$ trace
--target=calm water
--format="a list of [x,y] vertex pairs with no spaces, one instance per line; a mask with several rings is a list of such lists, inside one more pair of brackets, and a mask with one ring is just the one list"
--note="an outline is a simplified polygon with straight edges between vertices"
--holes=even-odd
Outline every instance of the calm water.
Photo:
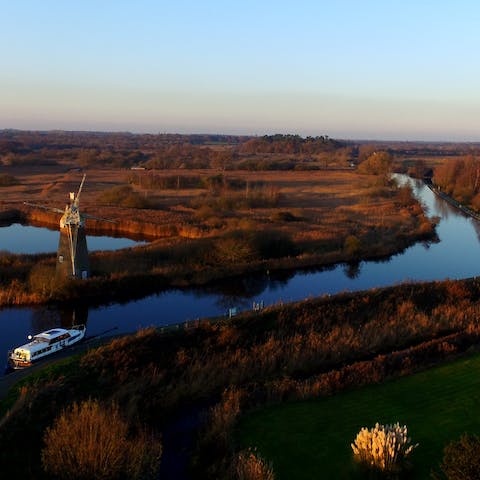
[[476,259],[480,249],[480,224],[454,209],[437,197],[421,183],[413,182],[414,190],[417,196],[426,206],[429,216],[438,216],[440,220],[437,229],[440,241],[436,243],[419,243],[383,262],[361,262],[355,266],[341,264],[329,269],[278,275],[259,275],[230,282],[222,282],[222,286],[205,289],[171,290],[136,301],[97,308],[77,309],[74,313],[65,310],[20,308],[0,310],[0,354],[12,346],[23,342],[27,335],[61,324],[65,326],[71,325],[73,314],[76,322],[88,322],[88,335],[97,334],[111,328],[118,328],[119,333],[133,331],[141,327],[167,325],[207,316],[223,315],[232,307],[244,310],[252,308],[252,302],[262,302],[267,305],[349,290],[353,291],[395,284],[411,280],[433,280],[465,278],[477,275],[480,269]]
[[[14,224],[7,227],[0,228],[0,251],[6,251],[17,254],[22,253],[26,253],[30,254],[54,252],[57,250],[59,238],[59,230],[50,230],[50,229],[18,224]],[[139,242],[126,238],[118,238],[106,236],[87,236],[87,243],[89,251],[102,250],[116,250],[137,245]]]

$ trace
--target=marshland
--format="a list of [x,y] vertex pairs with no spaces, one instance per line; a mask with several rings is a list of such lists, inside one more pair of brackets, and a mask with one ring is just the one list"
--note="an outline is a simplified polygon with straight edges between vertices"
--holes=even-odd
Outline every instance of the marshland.
[[[462,169],[477,165],[472,145],[446,144],[359,143],[284,135],[254,138],[247,137],[98,134],[63,132],[45,133],[4,131],[0,137],[0,215],[5,225],[17,223],[55,227],[59,216],[24,206],[23,201],[61,208],[84,172],[88,176],[82,199],[82,211],[116,222],[87,221],[88,233],[129,236],[149,243],[115,251],[90,252],[92,278],[54,284],[55,252],[36,254],[13,254],[0,245],[1,306],[6,307],[36,305],[39,310],[67,304],[105,305],[112,301],[137,299],[173,288],[206,288],[254,275],[273,275],[341,264],[360,269],[365,260],[383,260],[423,241],[424,249],[436,249],[442,223],[415,194],[415,187],[392,180],[391,172],[407,173],[420,179],[427,174],[440,184],[448,174],[446,166],[455,161],[454,179]],[[171,464],[175,455],[172,437],[181,435],[173,419],[192,418],[186,453],[180,459],[182,478],[234,478],[253,461],[257,467],[271,463],[277,479],[289,476],[278,469],[275,448],[266,447],[252,458],[238,452],[265,441],[241,425],[245,414],[276,404],[328,396],[407,375],[466,354],[475,355],[478,338],[478,279],[444,280],[466,275],[462,271],[441,276],[434,283],[408,282],[392,286],[274,305],[232,318],[196,319],[185,329],[166,330],[146,329],[111,341],[31,374],[13,387],[3,401],[0,434],[4,470],[36,478],[48,478],[50,465],[44,461],[47,435],[59,434],[61,416],[78,409],[100,423],[103,412],[120,416],[127,429],[125,441],[138,453],[122,471],[131,473],[139,463],[167,478],[181,478]],[[429,452],[430,462],[440,462],[442,444]],[[472,208],[476,207],[474,183],[470,195]],[[448,192],[454,197],[462,189],[458,184]],[[145,435],[156,439],[149,450]],[[422,472],[435,466],[418,463]],[[24,447],[20,454],[14,447],[22,440]],[[300,468],[292,458],[288,468]]]

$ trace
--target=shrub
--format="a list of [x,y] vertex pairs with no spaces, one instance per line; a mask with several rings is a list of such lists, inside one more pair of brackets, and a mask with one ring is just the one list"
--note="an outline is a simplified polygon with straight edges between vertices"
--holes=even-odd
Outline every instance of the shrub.
[[390,474],[400,471],[404,465],[406,459],[417,445],[412,445],[411,440],[407,435],[407,426],[401,426],[398,423],[383,425],[376,423],[372,429],[362,428],[351,445],[354,455],[355,460],[368,469],[382,473]]
[[239,453],[235,463],[235,469],[234,478],[237,480],[274,480],[275,476],[271,465],[257,453],[249,449],[242,451]]
[[445,447],[442,461],[440,465],[440,472],[433,472],[431,477],[435,479],[458,480],[471,480],[480,479],[480,438],[475,435],[464,434],[460,439],[452,442]]
[[129,426],[121,417],[118,406],[114,405],[103,409],[96,400],[88,400],[79,404],[75,403],[63,412],[46,431],[44,435],[44,447],[41,453],[42,465],[46,473],[61,479],[96,479],[100,480],[117,479],[153,479],[157,477],[161,453],[161,443],[144,432],[132,439],[128,437]]
[[361,249],[361,243],[357,236],[351,235],[349,235],[345,240],[344,245],[344,249],[347,254],[351,256],[355,256],[359,254]]
[[235,263],[277,258],[292,256],[296,254],[296,248],[293,242],[287,234],[281,231],[271,230],[263,230],[258,232],[244,231],[238,231],[230,232],[223,237],[217,240],[215,253],[217,261],[222,262]]
[[44,296],[48,296],[52,291],[54,285],[55,273],[55,266],[41,263],[37,263],[32,269],[30,273],[28,278],[28,282],[29,288],[32,293],[36,293]]

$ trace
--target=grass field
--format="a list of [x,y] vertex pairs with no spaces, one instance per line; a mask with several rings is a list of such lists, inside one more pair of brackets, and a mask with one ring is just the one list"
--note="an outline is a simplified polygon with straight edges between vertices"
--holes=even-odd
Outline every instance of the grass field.
[[257,447],[259,452],[273,464],[277,480],[298,479],[355,479],[363,477],[354,464],[350,444],[362,426],[372,427],[375,423],[392,423],[397,421],[408,426],[412,442],[420,444],[412,456],[412,469],[405,478],[428,479],[432,468],[436,468],[441,460],[444,446],[464,432],[480,434],[480,355],[475,355],[404,378],[323,399],[279,405],[255,412],[245,417],[240,423],[237,433],[237,440],[241,447]]

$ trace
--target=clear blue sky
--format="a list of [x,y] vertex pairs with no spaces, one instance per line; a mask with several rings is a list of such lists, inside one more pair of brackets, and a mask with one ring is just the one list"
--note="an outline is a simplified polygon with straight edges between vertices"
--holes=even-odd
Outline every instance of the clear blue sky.
[[480,140],[480,3],[474,0],[330,0],[264,1],[176,0],[0,0],[1,73],[0,78],[0,128],[43,129],[123,130],[136,132],[225,133],[258,134],[271,133],[326,134],[334,138]]

